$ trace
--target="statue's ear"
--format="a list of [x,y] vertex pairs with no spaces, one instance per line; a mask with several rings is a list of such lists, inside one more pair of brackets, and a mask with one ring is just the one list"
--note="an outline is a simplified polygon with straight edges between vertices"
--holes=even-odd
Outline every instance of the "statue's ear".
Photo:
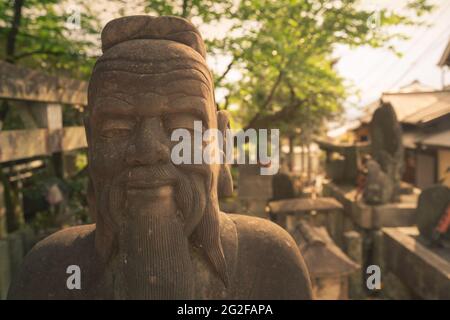
[[97,210],[95,196],[94,188],[92,180],[90,176],[88,177],[87,196],[88,212],[90,216],[93,223],[97,223]]
[[[223,163],[220,167],[219,175],[218,180],[218,195],[219,199],[222,198],[231,197],[233,194],[233,182],[229,164]],[[218,129],[221,133],[224,141],[223,146],[223,151],[226,155],[227,150],[226,149],[227,145],[225,142],[227,137],[226,135],[229,128],[229,116],[227,112],[223,110],[217,112],[217,117]]]
[[90,134],[91,132],[90,127],[89,116],[87,115],[87,111],[85,111],[85,113],[83,117],[83,124],[84,122],[85,132],[86,140],[89,146]]
[[[96,215],[96,210],[97,212],[95,197],[94,186],[92,180],[90,176],[89,167],[89,158],[88,160],[88,169],[87,167],[88,175],[87,195],[88,211],[93,223],[96,223],[97,218]],[[86,112],[83,118],[84,123],[86,140],[89,147],[90,141],[90,126],[89,117]],[[89,157],[89,149],[88,151],[88,159]]]

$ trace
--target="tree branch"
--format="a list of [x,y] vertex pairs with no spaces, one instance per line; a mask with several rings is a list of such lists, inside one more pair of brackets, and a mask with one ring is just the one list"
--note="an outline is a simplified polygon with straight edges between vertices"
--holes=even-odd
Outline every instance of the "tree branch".
[[63,55],[68,53],[61,51],[53,51],[49,50],[39,49],[40,50],[36,50],[22,53],[15,56],[14,55],[14,60],[16,61],[24,58],[30,56],[34,55],[45,54],[57,56]]
[[15,46],[16,42],[17,34],[18,34],[21,21],[22,13],[22,9],[24,1],[25,0],[15,0],[14,3],[14,14],[13,19],[11,24],[11,28],[8,34],[6,48],[6,58],[5,60],[10,63],[14,63]]
[[189,7],[188,9],[189,4],[189,0],[183,0],[182,5],[182,17],[187,18],[188,18],[189,14]]
[[262,106],[262,109],[266,109],[270,104],[276,91],[276,90],[281,82],[282,79],[284,74],[283,70],[280,70],[276,81],[272,87],[272,88],[266,100]]
[[[273,85],[268,96],[267,97],[261,108],[263,110],[267,108],[270,104],[279,85],[280,84],[284,74],[283,70],[280,70],[277,79]],[[246,129],[254,127],[259,120],[261,116],[261,113],[259,112],[250,120],[248,126],[247,124]]]
[[234,56],[232,60],[230,63],[229,63],[226,69],[222,75],[216,80],[216,84],[219,84],[225,77],[229,72],[231,70],[233,63],[234,65],[235,60]]
[[217,105],[217,110],[227,110],[229,105],[230,94],[229,94],[227,95],[226,95],[224,104],[223,104],[221,109],[218,103]]

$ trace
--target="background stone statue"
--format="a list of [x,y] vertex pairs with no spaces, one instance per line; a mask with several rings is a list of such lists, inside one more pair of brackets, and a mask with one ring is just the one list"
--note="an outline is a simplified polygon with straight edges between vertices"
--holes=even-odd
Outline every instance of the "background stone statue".
[[[65,229],[54,234],[37,244],[27,256],[19,276],[10,286],[9,299],[192,299],[311,299],[310,280],[303,260],[296,244],[288,233],[269,221],[248,216],[220,213],[218,205],[218,181],[222,179],[221,188],[228,192],[232,189],[223,185],[230,177],[219,178],[227,172],[218,165],[173,165],[170,156],[172,131],[178,128],[193,130],[193,120],[201,120],[205,127],[222,129],[220,123],[226,123],[221,113],[216,113],[212,78],[206,64],[204,43],[197,29],[185,19],[173,17],[130,16],[108,22],[102,33],[102,55],[95,65],[90,82],[88,96],[89,106],[85,122],[88,145],[90,185],[89,190],[89,208],[96,223]],[[65,272],[70,265],[78,265],[81,271],[81,289],[68,290],[66,284],[69,275]]]
[[436,242],[436,240],[442,240],[435,237],[438,236],[443,239],[450,240],[450,230],[449,230],[443,234],[436,234],[437,228],[441,219],[445,216],[450,205],[450,188],[443,185],[435,185],[422,190],[422,191],[419,197],[416,211],[417,223],[421,236],[428,240],[430,242]]
[[296,197],[296,192],[294,184],[293,178],[290,174],[286,159],[282,159],[280,168],[279,172],[272,177],[272,201],[277,200],[290,199]]
[[392,180],[381,168],[379,163],[370,158],[366,160],[366,175],[365,187],[363,193],[363,197],[366,203],[375,205],[389,202],[393,195],[394,185]]
[[[377,184],[385,182],[387,183],[380,187],[388,189],[382,191],[383,195],[380,199],[382,203],[392,202],[397,201],[400,193],[400,184],[403,172],[404,160],[404,152],[402,138],[402,130],[400,124],[397,119],[395,111],[390,103],[382,102],[380,107],[374,113],[370,125],[371,149],[372,159],[376,161],[387,178],[388,179],[376,179]],[[367,179],[366,189],[373,189],[376,187],[369,184],[376,181]],[[369,199],[364,198],[370,202],[374,202]],[[376,176],[381,176],[377,172]]]

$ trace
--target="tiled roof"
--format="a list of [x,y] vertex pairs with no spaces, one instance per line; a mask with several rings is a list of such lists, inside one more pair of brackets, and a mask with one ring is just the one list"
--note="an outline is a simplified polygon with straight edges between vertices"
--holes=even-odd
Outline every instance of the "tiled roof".
[[[450,113],[450,90],[444,90],[440,91],[417,92],[401,93],[384,93],[381,98],[385,102],[391,103],[396,113],[398,120],[403,123],[418,125],[422,123],[426,123],[433,120]],[[369,123],[371,120],[373,112],[379,107],[381,101],[377,101],[366,106],[367,114],[360,119],[364,123]]]

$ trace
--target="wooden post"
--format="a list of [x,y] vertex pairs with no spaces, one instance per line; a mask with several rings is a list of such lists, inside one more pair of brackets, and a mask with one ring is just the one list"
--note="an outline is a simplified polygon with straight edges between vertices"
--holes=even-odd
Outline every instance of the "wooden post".
[[[7,229],[6,212],[5,204],[4,199],[4,189],[3,185],[0,180],[0,239],[2,239],[6,237],[7,233]],[[1,167],[0,165],[0,169],[1,171]]]
[[8,243],[9,250],[10,270],[11,278],[13,278],[17,275],[20,270],[23,261],[24,255],[24,247],[22,235],[20,231],[18,231],[9,234],[7,239]]
[[289,232],[290,232],[294,231],[296,226],[297,220],[297,216],[294,214],[287,214],[283,216],[285,216],[286,226],[285,224],[285,229]]
[[[363,258],[363,252],[362,247],[363,243],[361,235],[355,231],[349,231],[344,234],[345,250],[347,255],[355,262],[361,266],[361,270],[364,271]],[[363,280],[362,273],[356,272],[349,277],[349,295],[351,299],[359,299],[363,297]]]
[[294,147],[294,138],[291,134],[289,137],[289,162],[288,160],[289,166],[289,171],[293,173],[295,160]]
[[[62,104],[54,104],[36,103],[30,110],[32,111],[33,117],[36,121],[38,128],[46,128],[49,130],[49,134],[50,142],[53,141],[59,141],[59,137],[62,133],[63,123],[62,108]],[[51,161],[54,172],[55,175],[60,178],[64,178],[64,165],[63,152],[56,152],[51,155]]]
[[344,216],[343,211],[342,209],[332,209],[327,215],[327,228],[329,231],[330,235],[335,242],[338,246],[338,247],[342,248],[343,244],[343,240],[342,239],[344,230],[343,223]]
[[30,110],[33,116],[36,121],[38,128],[46,128],[50,130],[59,129],[63,128],[62,110],[62,106],[59,104],[55,104],[35,103]]
[[373,254],[372,258],[373,264],[377,265],[380,267],[382,275],[385,270],[384,252],[383,249],[383,232],[380,230],[375,230],[372,235],[373,239]]
[[4,200],[10,200],[6,205],[7,209],[7,226],[8,232],[12,232],[19,229],[24,225],[25,221],[23,211],[23,198],[21,190],[22,188],[22,184],[20,180],[16,182],[12,183],[9,182],[9,195],[11,196]]
[[302,142],[301,147],[301,177],[303,183],[303,179],[305,170],[305,146]]
[[6,240],[0,240],[0,300],[2,299],[6,299],[7,292],[9,287],[10,279],[10,267],[9,250],[8,241]]
[[312,161],[311,148],[311,144],[310,141],[307,145],[307,179],[308,183],[311,183],[312,177]]

